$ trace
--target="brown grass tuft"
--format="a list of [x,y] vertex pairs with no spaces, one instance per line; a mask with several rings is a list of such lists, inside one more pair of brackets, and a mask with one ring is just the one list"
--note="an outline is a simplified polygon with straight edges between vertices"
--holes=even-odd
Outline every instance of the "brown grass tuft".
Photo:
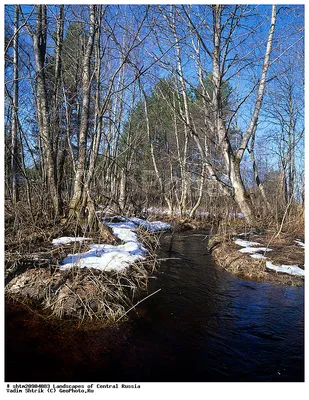
[[[253,259],[249,255],[238,251],[240,248],[225,237],[216,236],[210,242],[210,244],[212,255],[216,263],[230,273],[249,279],[256,280],[277,282],[295,285],[303,285],[304,281],[303,277],[292,276],[271,271],[266,268],[265,260]],[[276,265],[285,264],[295,264],[296,262],[301,265],[301,260],[303,260],[303,250],[293,244],[288,248],[284,246],[284,251],[277,246],[274,242],[271,247],[274,250],[265,255]],[[261,243],[265,247],[267,236],[254,236],[254,238],[249,238]],[[293,248],[293,253],[291,252],[291,248]]]
[[35,268],[29,269],[11,280],[6,287],[6,294],[12,298],[21,301],[29,300],[39,304],[53,316],[62,319],[73,319],[82,321],[89,320],[115,321],[123,315],[137,300],[142,292],[146,291],[148,280],[148,268],[153,266],[149,259],[148,262],[138,262],[132,265],[128,270],[109,272],[103,272],[98,270],[85,268],[73,268],[67,271],[56,271],[52,273],[50,269],[42,268]]

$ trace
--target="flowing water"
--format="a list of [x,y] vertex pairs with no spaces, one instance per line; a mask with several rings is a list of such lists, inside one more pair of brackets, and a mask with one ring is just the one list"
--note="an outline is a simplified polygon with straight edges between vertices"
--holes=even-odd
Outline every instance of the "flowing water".
[[186,232],[175,235],[172,252],[169,252],[170,234],[166,232],[161,239],[162,245],[158,257],[170,259],[162,262],[160,269],[149,281],[149,293],[162,289],[137,307],[139,317],[128,323],[123,324],[115,331],[105,330],[83,335],[78,331],[64,334],[60,329],[51,330],[48,325],[31,321],[29,315],[14,313],[8,316],[6,355],[7,363],[6,380],[108,382],[155,382],[276,381],[304,381],[304,288],[264,282],[249,281],[234,276],[215,266],[206,249],[205,232]]
[[[248,281],[234,276],[215,266],[210,255],[206,252],[205,233],[180,233],[174,240],[172,252],[168,252],[170,235],[165,234],[162,239],[161,257],[177,258],[162,262],[161,268],[155,279],[151,280],[149,291],[162,290],[144,302],[142,311],[144,318],[138,319],[135,334],[131,337],[134,343],[140,343],[143,349],[146,340],[148,358],[139,370],[141,379],[164,381],[209,381],[304,381],[304,287],[294,287],[263,282]],[[126,373],[133,378],[134,373]]]

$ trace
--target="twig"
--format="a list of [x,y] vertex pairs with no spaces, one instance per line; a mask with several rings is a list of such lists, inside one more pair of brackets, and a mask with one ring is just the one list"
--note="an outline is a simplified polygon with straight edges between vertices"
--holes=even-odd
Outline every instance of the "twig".
[[294,192],[292,192],[292,194],[288,204],[287,205],[283,216],[281,222],[278,232],[274,233],[270,240],[269,241],[267,245],[267,249],[271,243],[273,239],[275,239],[279,237],[283,228],[284,223],[289,209],[292,203],[293,199]]
[[148,298],[152,296],[162,290],[160,289],[158,289],[158,290],[152,293],[143,299],[138,302],[128,310],[120,317],[115,321],[117,322],[121,319],[127,314],[134,308],[139,304]]
[[280,227],[277,233],[274,237],[275,239],[280,236],[284,223],[286,217],[289,209],[292,203],[293,199],[293,194],[292,194],[289,202],[286,207],[285,212],[282,219]]

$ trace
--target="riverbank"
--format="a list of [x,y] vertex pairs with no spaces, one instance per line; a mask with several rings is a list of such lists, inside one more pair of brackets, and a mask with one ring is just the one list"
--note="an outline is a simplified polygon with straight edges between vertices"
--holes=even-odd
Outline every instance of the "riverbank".
[[[288,227],[277,236],[273,229],[260,229],[264,233],[250,232],[242,218],[232,218],[226,221],[221,220],[224,224],[220,227],[219,222],[215,219],[211,219],[209,215],[201,215],[195,219],[182,217],[178,215],[171,216],[164,212],[161,216],[162,220],[167,221],[172,224],[174,232],[180,232],[188,230],[208,230],[210,233],[205,239],[208,248],[216,264],[230,273],[250,280],[267,281],[291,285],[302,286],[304,283],[304,260],[305,246],[303,238],[303,227],[301,221],[298,226]],[[224,233],[215,234],[219,227]]]
[[253,233],[245,234],[241,233],[232,237],[226,237],[218,235],[211,238],[209,242],[209,249],[216,263],[230,273],[252,280],[268,281],[300,286],[304,284],[304,244],[302,239],[289,234],[282,234],[276,239],[271,231],[267,231],[262,234]]
[[81,236],[65,234],[59,230],[51,233],[48,242],[35,240],[35,244],[29,245],[28,252],[20,253],[21,247],[24,251],[27,246],[21,241],[17,249],[13,251],[14,243],[8,243],[6,250],[6,283],[5,292],[7,297],[22,303],[34,310],[42,308],[48,311],[49,315],[61,319],[70,319],[82,321],[91,320],[99,320],[105,323],[116,322],[126,318],[127,313],[140,299],[143,293],[147,293],[148,277],[154,270],[157,262],[154,250],[158,242],[158,232],[170,229],[170,225],[159,221],[147,221],[137,218],[126,218],[118,216],[104,219],[104,223],[108,226],[119,241],[116,245],[100,243],[100,237],[90,234]]
[[159,243],[157,233],[171,228],[170,250],[172,248],[174,235],[178,232],[207,228],[210,233],[208,247],[216,264],[233,274],[252,280],[277,282],[298,286],[304,284],[304,245],[302,237],[298,237],[284,233],[275,239],[273,232],[267,230],[262,234],[251,232],[242,233],[246,227],[240,218],[234,220],[224,235],[212,235],[211,232],[217,229],[214,222],[205,217],[193,219],[167,215],[161,215],[161,222],[158,215],[151,215],[147,220],[134,217],[111,216],[102,218],[121,242],[116,245],[108,245],[100,242],[100,237],[70,236],[68,232],[62,229],[45,230],[44,235],[25,237],[17,245],[11,237],[7,240],[6,251],[6,295],[35,309],[42,307],[48,310],[52,316],[59,318],[85,320],[100,320],[106,323],[126,319],[127,313],[147,292],[149,275],[155,270],[157,263],[155,250]]
[[96,321],[81,324],[77,321],[56,320],[43,313],[39,315],[16,303],[7,304],[6,329],[6,380],[10,382],[26,381],[31,382],[187,382],[279,382],[304,381],[303,352],[304,288],[241,279],[216,266],[206,249],[205,237],[208,231],[189,231],[175,233],[173,248],[170,253],[170,232],[162,235],[160,241],[161,245],[157,252],[162,263],[147,286],[149,293],[160,291],[139,305],[137,310],[131,310],[128,321],[105,326]]

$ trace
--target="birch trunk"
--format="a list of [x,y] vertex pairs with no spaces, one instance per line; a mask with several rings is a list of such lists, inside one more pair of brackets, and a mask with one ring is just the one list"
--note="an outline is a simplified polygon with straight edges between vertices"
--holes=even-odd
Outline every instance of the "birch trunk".
[[173,210],[173,206],[171,201],[166,194],[162,177],[159,171],[157,164],[153,142],[153,138],[151,137],[150,128],[150,124],[149,120],[148,111],[147,99],[145,91],[141,88],[144,98],[144,103],[145,115],[147,130],[147,135],[150,147],[150,151],[153,165],[155,171],[156,177],[159,183],[161,194],[167,204],[170,211],[171,213]]
[[198,197],[189,214],[190,218],[193,218],[199,206],[200,206],[203,195],[203,190],[205,179],[206,166],[205,163],[202,163],[202,168],[199,186]]
[[126,205],[126,184],[127,178],[125,169],[121,169],[120,175],[119,194],[119,204],[122,214],[125,209]]
[[50,121],[47,97],[45,81],[45,64],[46,46],[47,22],[46,5],[37,5],[37,29],[33,36],[34,51],[37,70],[37,100],[39,133],[42,144],[43,154],[47,182],[47,186],[52,200],[55,218],[59,213],[59,201],[56,180],[56,170],[50,126]]
[[248,150],[250,155],[253,169],[254,177],[257,186],[261,194],[263,200],[266,205],[267,210],[270,214],[272,211],[272,209],[265,192],[263,183],[261,181],[258,172],[258,168],[256,164],[254,152],[255,136],[256,129],[254,129],[252,136],[250,150]]
[[13,94],[12,115],[11,138],[11,163],[12,185],[12,201],[14,205],[18,200],[17,173],[17,165],[18,149],[17,145],[18,127],[18,94],[19,86],[18,81],[19,77],[18,64],[18,40],[19,10],[19,5],[15,5],[14,14],[14,28],[13,51],[13,74],[14,78],[13,87]]
[[53,127],[54,159],[55,164],[59,166],[55,170],[55,177],[57,185],[57,189],[59,209],[59,213],[61,214],[63,210],[63,205],[61,189],[62,184],[63,172],[64,164],[66,155],[66,151],[64,148],[59,155],[59,144],[60,126],[59,107],[60,101],[61,79],[62,57],[63,36],[64,30],[64,5],[60,5],[60,6],[57,24],[56,40],[55,53],[55,88],[53,109]]
[[79,209],[83,197],[86,168],[87,137],[88,129],[88,123],[90,103],[90,85],[91,81],[90,72],[90,65],[95,35],[95,17],[96,5],[90,5],[90,15],[89,13],[90,25],[89,36],[82,64],[83,71],[82,76],[82,100],[81,117],[79,131],[79,139],[78,156],[76,172],[74,184],[74,192],[70,204],[70,215],[75,216],[79,213]]
[[227,130],[222,113],[221,100],[221,94],[222,74],[220,61],[221,59],[221,53],[222,23],[221,18],[223,9],[221,5],[217,5],[213,7],[213,18],[214,32],[213,39],[214,47],[212,55],[213,91],[213,97],[212,102],[215,121],[215,125],[217,134],[224,158],[226,168],[228,172],[233,190],[233,196],[245,218],[248,224],[252,226],[256,225],[255,213],[249,196],[245,188],[240,171],[240,164],[257,123],[258,118],[262,103],[266,81],[266,77],[268,69],[276,20],[276,6],[272,6],[272,14],[266,49],[258,91],[254,109],[252,115],[249,125],[242,139],[240,146],[234,155],[229,139]]

